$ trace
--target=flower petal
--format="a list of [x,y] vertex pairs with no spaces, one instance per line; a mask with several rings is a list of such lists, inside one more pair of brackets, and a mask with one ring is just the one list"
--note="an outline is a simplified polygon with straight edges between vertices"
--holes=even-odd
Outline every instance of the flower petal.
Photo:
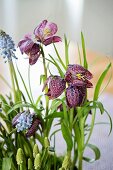
[[67,104],[70,108],[75,107],[79,105],[79,92],[77,88],[75,87],[77,86],[70,85],[66,90],[66,98]]
[[46,46],[52,43],[54,43],[62,41],[60,37],[58,36],[55,36],[48,38],[43,41],[43,44]]
[[57,31],[57,25],[54,23],[48,22],[47,20],[43,20],[40,25],[37,26],[34,31],[34,35],[35,35],[37,40],[40,40],[42,42],[46,39],[53,36]]
[[[60,96],[66,87],[66,83],[64,79],[63,79],[59,76],[54,76],[52,77],[53,76],[49,77],[49,88],[48,93],[45,94],[50,98],[48,99],[54,99]],[[46,86],[48,82],[48,81],[47,79]]]
[[40,46],[37,44],[35,42],[31,49],[29,53],[29,64],[31,65],[35,64],[38,59],[40,55]]
[[34,30],[34,35],[37,37],[35,38],[42,39],[43,35],[44,29],[45,28],[48,21],[47,20],[43,20]]
[[30,34],[26,34],[24,38],[25,39],[23,39],[18,43],[18,47],[19,47],[22,54],[24,53],[28,53],[31,49],[34,44],[34,43],[31,38],[31,35]]
[[38,128],[41,123],[41,121],[37,118],[35,118],[33,122],[31,127],[29,128],[27,134],[26,132],[26,137],[30,137],[33,136],[38,129]]

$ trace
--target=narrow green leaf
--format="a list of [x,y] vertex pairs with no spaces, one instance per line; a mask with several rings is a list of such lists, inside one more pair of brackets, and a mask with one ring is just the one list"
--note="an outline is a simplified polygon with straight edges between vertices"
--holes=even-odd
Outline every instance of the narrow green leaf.
[[13,90],[12,89],[10,85],[6,79],[0,74],[0,77],[2,80],[9,88],[9,89]]
[[86,55],[85,43],[83,33],[81,31],[81,36],[82,48],[83,54],[84,64],[84,68],[88,69],[88,65]]
[[11,166],[12,160],[11,158],[3,158],[2,166],[2,170],[11,170]]
[[63,120],[61,124],[61,129],[63,137],[67,145],[67,150],[71,151],[73,146],[72,136],[68,127]]
[[53,113],[48,115],[48,116],[45,117],[45,119],[56,118],[63,118],[63,112],[53,112]]
[[69,42],[67,40],[66,35],[64,35],[65,48],[65,55],[66,67],[68,66],[69,62],[69,56],[68,52],[69,48]]
[[103,72],[99,78],[99,79],[96,85],[94,93],[94,96],[93,100],[97,100],[99,95],[100,89],[104,79],[110,68],[111,67],[111,63],[110,63]]
[[82,65],[81,55],[78,43],[77,44],[78,49],[79,61],[80,65]]
[[83,157],[84,160],[90,163],[92,163],[100,158],[101,155],[100,152],[99,148],[96,146],[91,144],[87,144],[87,148],[88,147],[94,152],[95,156],[96,157],[92,159],[87,157]]
[[64,77],[64,74],[62,70],[59,65],[53,57],[49,54],[50,58],[52,59],[54,64],[58,70],[61,77]]
[[66,67],[60,56],[56,47],[55,44],[53,44],[56,54],[61,64],[66,71]]
[[104,110],[106,113],[109,119],[110,123],[110,127],[109,136],[111,134],[112,130],[112,119],[110,115],[107,111],[107,110],[104,109]]

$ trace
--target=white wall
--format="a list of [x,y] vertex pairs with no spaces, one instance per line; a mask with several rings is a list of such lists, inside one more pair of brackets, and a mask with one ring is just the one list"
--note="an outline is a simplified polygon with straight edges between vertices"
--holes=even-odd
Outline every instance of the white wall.
[[59,28],[59,35],[62,36],[65,32],[68,37],[71,40],[79,42],[80,40],[80,33],[81,29],[84,32],[87,48],[93,50],[91,51],[96,51],[105,55],[113,56],[113,0],[0,0],[0,27],[2,28],[11,35],[12,35],[16,43],[22,38],[25,33],[30,32],[37,26],[40,21],[46,18],[49,20],[57,23]]

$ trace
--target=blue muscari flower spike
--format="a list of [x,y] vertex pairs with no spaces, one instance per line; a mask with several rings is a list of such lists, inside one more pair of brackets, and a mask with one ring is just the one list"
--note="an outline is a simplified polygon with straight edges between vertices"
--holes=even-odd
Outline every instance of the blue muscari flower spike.
[[31,127],[33,120],[33,114],[29,114],[31,113],[28,111],[24,111],[19,117],[16,121],[17,121],[16,128],[17,128],[17,132],[18,132],[29,129]]
[[15,49],[15,45],[11,37],[2,30],[0,30],[0,46],[1,56],[2,54],[3,58],[9,60],[7,61],[12,61],[12,57],[16,59],[18,58],[16,57],[14,51],[17,51]]

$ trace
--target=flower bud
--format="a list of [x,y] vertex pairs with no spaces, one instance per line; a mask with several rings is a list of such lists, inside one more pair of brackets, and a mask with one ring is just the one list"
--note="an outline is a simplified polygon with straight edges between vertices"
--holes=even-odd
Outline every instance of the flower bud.
[[18,165],[22,164],[24,160],[24,154],[22,149],[20,147],[17,151],[16,160]]
[[44,140],[44,144],[45,148],[48,148],[50,145],[49,141],[47,137],[45,137]]
[[35,158],[38,153],[39,153],[39,149],[37,144],[35,144],[33,148],[33,157]]
[[32,162],[30,158],[28,160],[28,170],[32,170],[33,168]]
[[38,153],[35,158],[34,162],[34,166],[36,170],[39,170],[41,167],[41,157],[39,153]]
[[62,170],[68,170],[70,167],[71,159],[70,158],[70,154],[67,154],[64,158],[62,165]]

